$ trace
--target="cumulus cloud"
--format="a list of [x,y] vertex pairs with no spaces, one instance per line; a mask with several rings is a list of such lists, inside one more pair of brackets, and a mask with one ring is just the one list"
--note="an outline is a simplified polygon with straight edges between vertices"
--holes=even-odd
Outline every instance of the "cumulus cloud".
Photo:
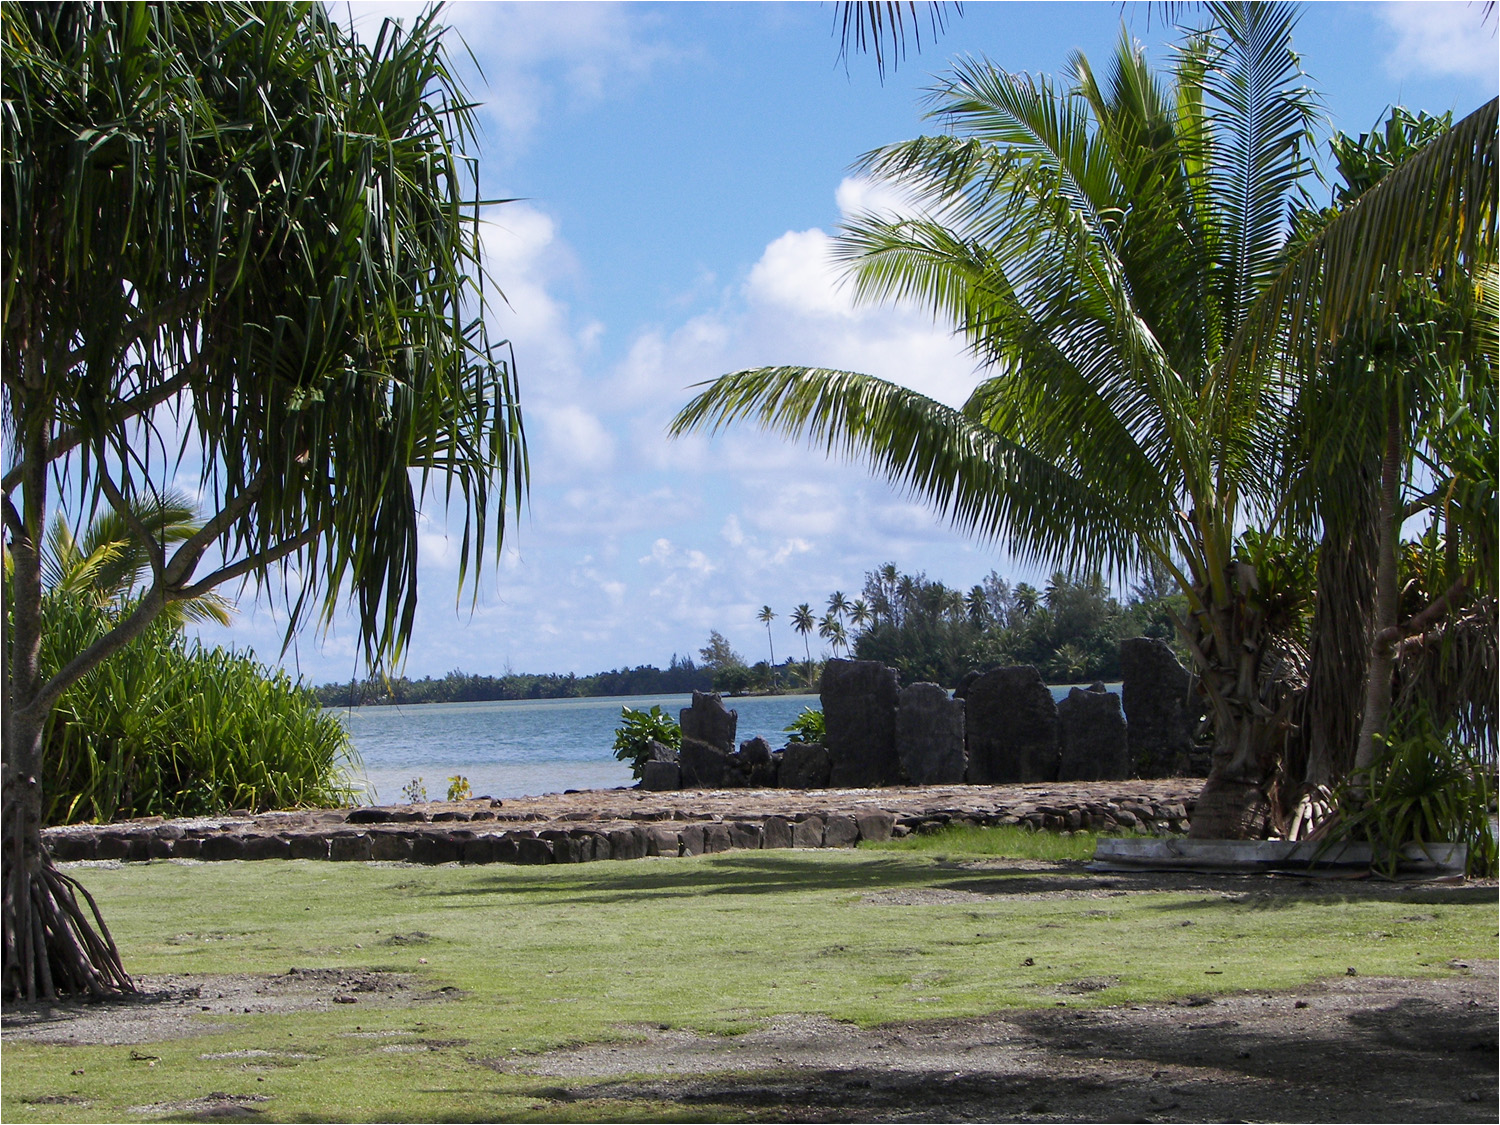
[[1477,4],[1439,0],[1407,0],[1375,6],[1380,18],[1396,36],[1395,44],[1385,58],[1386,69],[1397,78],[1415,74],[1454,75],[1478,79],[1493,79],[1496,71],[1496,41],[1489,27],[1481,25],[1481,8]]

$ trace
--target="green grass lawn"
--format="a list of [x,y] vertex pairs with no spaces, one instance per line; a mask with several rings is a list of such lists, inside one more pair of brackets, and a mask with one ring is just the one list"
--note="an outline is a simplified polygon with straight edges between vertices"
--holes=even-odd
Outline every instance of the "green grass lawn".
[[[1211,891],[1144,891],[1129,877],[1090,876],[1077,861],[1017,865],[994,856],[1044,847],[1091,854],[1090,837],[1039,839],[978,831],[843,851],[732,852],[712,857],[544,867],[422,867],[309,861],[133,865],[76,871],[96,895],[132,973],[283,973],[291,967],[375,967],[418,973],[433,986],[460,989],[461,999],[396,1008],[354,1004],[327,1011],[244,1015],[200,1036],[132,1046],[5,1045],[0,1105],[8,1122],[130,1118],[129,1107],[190,1099],[217,1091],[266,1095],[265,1116],[276,1120],[558,1118],[559,1106],[536,1102],[544,1082],[495,1072],[481,1060],[630,1036],[640,1023],[734,1034],[782,1012],[818,1013],[859,1023],[977,1015],[1006,1007],[1129,1003],[1230,990],[1292,988],[1343,972],[1416,976],[1447,973],[1449,959],[1495,956],[1494,893],[1459,895],[1245,879]],[[611,1107],[585,1102],[561,1109],[586,1117],[661,1118],[680,1112],[672,1106]],[[403,1032],[431,1049],[394,1054],[378,1032]],[[1113,982],[1100,990],[1076,995],[1067,985],[1082,980]],[[88,1099],[90,1106],[46,1101],[61,1097]]]

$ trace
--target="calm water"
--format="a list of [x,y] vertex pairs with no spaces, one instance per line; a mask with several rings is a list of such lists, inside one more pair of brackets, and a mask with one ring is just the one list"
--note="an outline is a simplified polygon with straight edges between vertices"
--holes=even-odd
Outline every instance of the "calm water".
[[[446,793],[448,777],[461,774],[469,780],[474,794],[507,797],[633,785],[628,765],[614,759],[612,746],[622,707],[645,710],[657,703],[674,716],[692,702],[690,694],[367,707],[337,710],[365,766],[365,783],[374,800],[400,802],[404,785],[420,776],[430,799],[441,799]],[[817,694],[736,698],[725,702],[738,713],[738,740],[761,736],[778,748],[786,743],[785,727],[805,708],[821,706]],[[1053,687],[1054,698],[1063,699],[1069,688]]]

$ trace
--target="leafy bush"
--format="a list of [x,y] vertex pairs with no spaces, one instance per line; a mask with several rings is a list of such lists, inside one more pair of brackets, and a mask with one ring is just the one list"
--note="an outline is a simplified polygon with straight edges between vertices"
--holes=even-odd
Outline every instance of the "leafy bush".
[[401,792],[403,797],[407,802],[413,804],[427,801],[427,793],[423,777],[413,777],[403,785]]
[[614,743],[615,757],[621,761],[630,763],[633,777],[639,779],[643,776],[645,763],[651,758],[650,742],[657,741],[675,749],[681,746],[681,729],[676,719],[658,705],[653,705],[648,712],[622,707],[622,722],[616,733]]
[[447,800],[451,802],[465,801],[472,798],[472,788],[467,778],[462,775],[455,775],[448,778]]
[[[233,808],[257,809],[348,804],[356,797],[345,772],[359,764],[338,716],[323,710],[315,695],[282,672],[265,668],[246,655],[188,640],[168,622],[159,619],[136,641],[101,664],[64,694],[46,726],[43,788],[47,823],[113,820],[124,817],[209,815]],[[41,665],[46,676],[112,626],[112,611],[83,596],[53,592],[45,597]]]
[[1466,875],[1493,876],[1497,868],[1497,844],[1490,822],[1493,794],[1485,768],[1450,731],[1440,730],[1427,712],[1419,708],[1394,723],[1381,752],[1365,775],[1351,778],[1340,791],[1337,818],[1328,836],[1329,840],[1364,840],[1373,845],[1375,870],[1395,876],[1402,847],[1408,844],[1461,843],[1468,846]]
[[825,717],[822,711],[811,708],[806,708],[783,729],[791,735],[790,742],[823,744],[826,739]]

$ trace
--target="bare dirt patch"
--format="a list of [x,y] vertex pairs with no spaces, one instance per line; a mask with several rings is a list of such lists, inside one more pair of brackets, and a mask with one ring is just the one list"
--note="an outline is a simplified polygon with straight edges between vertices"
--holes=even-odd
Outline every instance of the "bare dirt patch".
[[906,1022],[865,1029],[817,1016],[787,1016],[745,1036],[719,1037],[642,1027],[638,1042],[586,1046],[527,1057],[483,1061],[495,1070],[560,1082],[537,1093],[554,1101],[668,1101],[790,1121],[1098,1120],[1487,1121],[1495,1120],[1497,1043],[1496,962],[1475,962],[1457,976],[1438,980],[1343,977],[1291,993],[1258,992],[1149,1005],[1078,1009],[1064,1001],[1048,1009],[1003,1012],[975,1019]]
[[4,1009],[4,1038],[56,1044],[136,1044],[203,1034],[223,1025],[225,1016],[329,1009],[336,1005],[358,1004],[397,1007],[455,998],[461,994],[455,989],[437,989],[414,975],[375,969],[294,969],[278,974],[163,975],[137,977],[140,994],[93,1004],[50,1003],[7,1004]]

